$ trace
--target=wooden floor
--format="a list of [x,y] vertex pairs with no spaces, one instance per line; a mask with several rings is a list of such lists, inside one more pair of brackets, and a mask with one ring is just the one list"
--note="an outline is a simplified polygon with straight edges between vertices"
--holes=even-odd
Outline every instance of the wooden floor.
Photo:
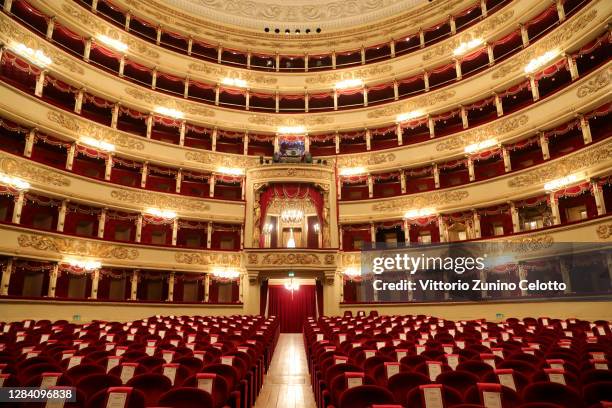
[[305,353],[302,334],[282,333],[280,337],[274,353],[270,367],[265,377],[262,389],[256,401],[255,408],[315,408],[314,396],[311,387]]

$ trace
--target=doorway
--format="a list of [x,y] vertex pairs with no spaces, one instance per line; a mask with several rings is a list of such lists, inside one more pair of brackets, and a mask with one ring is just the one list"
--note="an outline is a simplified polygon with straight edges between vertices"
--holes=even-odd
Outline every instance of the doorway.
[[278,316],[280,323],[280,328],[282,333],[302,333],[303,323],[309,317],[316,319],[322,314],[323,298],[323,289],[321,283],[317,280],[316,282],[300,284],[292,289],[288,289],[284,284],[280,283],[267,281],[262,284],[262,314],[265,314],[267,308],[267,316]]

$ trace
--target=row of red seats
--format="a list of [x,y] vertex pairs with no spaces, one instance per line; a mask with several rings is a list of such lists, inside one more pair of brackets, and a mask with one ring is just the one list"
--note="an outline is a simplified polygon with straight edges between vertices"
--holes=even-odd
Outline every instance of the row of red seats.
[[515,407],[570,408],[601,407],[612,401],[612,375],[609,358],[612,353],[612,329],[608,321],[589,322],[576,319],[563,320],[547,318],[509,319],[501,323],[474,320],[452,321],[423,315],[387,316],[361,313],[355,317],[349,314],[342,317],[323,317],[317,320],[311,319],[304,325],[304,338],[315,398],[319,408],[364,408],[379,404],[396,404],[400,407],[450,408],[462,407],[510,408]]
[[[0,387],[73,387],[76,391],[76,402],[64,402],[65,407],[91,408],[106,407],[111,401],[119,401],[117,406],[125,408],[156,407],[215,407],[248,408],[253,406],[260,389],[279,335],[279,324],[275,318],[236,315],[227,317],[197,316],[160,316],[128,323],[94,321],[89,324],[77,325],[62,321],[32,321],[0,323]],[[25,407],[44,407],[45,403],[28,403]]]

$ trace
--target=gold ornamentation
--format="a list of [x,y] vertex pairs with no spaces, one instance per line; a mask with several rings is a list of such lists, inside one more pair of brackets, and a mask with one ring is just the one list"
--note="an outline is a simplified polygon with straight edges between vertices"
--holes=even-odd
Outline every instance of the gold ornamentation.
[[273,168],[263,168],[252,172],[251,176],[253,180],[276,178],[293,177],[301,179],[299,180],[308,179],[315,179],[319,181],[324,180],[330,180],[332,176],[332,173],[320,169],[292,167],[290,168],[281,168],[277,169]]
[[533,252],[549,248],[553,245],[554,241],[553,235],[540,235],[524,237],[510,240],[504,242],[509,246],[509,250],[515,252]]
[[271,253],[263,255],[261,265],[320,265],[321,261],[317,255],[313,254],[291,253],[286,254],[280,253]]
[[201,104],[183,101],[179,101],[171,97],[163,96],[153,91],[146,91],[131,87],[126,87],[125,92],[132,97],[136,99],[152,105],[161,106],[178,110],[191,115],[196,115],[206,117],[215,117],[215,112],[211,109],[201,106]]
[[394,153],[375,153],[373,154],[362,154],[358,156],[342,156],[338,157],[337,162],[338,167],[348,167],[371,166],[385,163],[389,163],[395,161],[396,157]]
[[156,193],[122,190],[113,190],[110,195],[114,199],[144,207],[150,207],[166,209],[171,209],[190,212],[196,211],[203,212],[210,210],[210,205],[200,199],[180,197],[171,196],[160,193]]
[[610,84],[610,79],[612,75],[612,67],[608,67],[608,68],[598,73],[594,77],[590,79],[585,83],[579,86],[577,92],[577,96],[580,98],[586,97],[596,92]]
[[301,125],[308,126],[312,126],[330,124],[334,122],[334,118],[330,115],[314,116],[297,116],[293,115],[289,116],[269,115],[261,115],[257,114],[249,117],[248,122],[253,124],[271,126],[297,126]]
[[528,123],[529,117],[525,114],[520,115],[497,121],[492,123],[461,134],[456,136],[447,137],[443,142],[436,144],[436,150],[439,151],[462,149],[469,145],[490,139],[494,134],[498,137],[510,132],[515,132]]
[[94,257],[104,259],[136,260],[139,256],[139,253],[137,249],[130,248],[126,246],[113,245],[99,242],[82,240],[71,238],[65,238],[49,236],[20,234],[17,239],[19,247],[29,247],[41,251],[48,251],[61,254],[65,254]]
[[452,203],[457,203],[463,200],[469,196],[469,192],[466,190],[459,190],[455,191],[434,192],[394,199],[372,205],[372,210],[380,212],[400,212],[412,209],[425,207],[446,205]]
[[326,254],[324,257],[324,264],[327,265],[334,265],[336,262],[336,258],[334,254]]
[[232,70],[224,67],[199,63],[191,63],[188,67],[191,71],[200,72],[217,78],[224,77],[244,80],[251,84],[275,85],[278,81],[277,78],[270,76],[249,72],[244,72]]
[[612,223],[608,223],[608,224],[599,225],[596,230],[597,236],[601,239],[609,239],[612,235]]
[[144,143],[131,136],[126,135],[121,132],[94,123],[79,119],[75,119],[68,115],[63,113],[49,110],[47,114],[48,119],[73,132],[81,136],[87,136],[98,140],[107,142],[119,147],[131,150],[144,150]]
[[576,35],[590,23],[597,16],[597,9],[592,9],[576,18],[575,20],[566,23],[532,46],[526,49],[517,55],[509,59],[501,65],[499,69],[495,70],[492,75],[492,79],[499,79],[523,69],[526,64],[532,59],[543,54],[549,50],[558,48]]
[[430,107],[445,101],[454,97],[456,93],[454,90],[442,90],[440,91],[434,92],[418,97],[413,100],[406,102],[392,105],[379,109],[374,110],[368,113],[368,118],[376,118],[394,116],[403,113],[425,108]]
[[538,167],[535,169],[514,177],[508,181],[508,186],[512,188],[523,188],[545,183],[552,180],[557,179],[587,168],[591,166],[595,163],[600,163],[608,161],[612,158],[612,141],[609,141],[602,145],[590,148],[568,157],[562,158]]
[[202,253],[198,252],[179,252],[175,254],[175,261],[182,264],[210,266],[240,267],[241,261],[240,254],[225,253],[219,252],[206,252]]
[[467,42],[476,38],[484,38],[491,32],[495,30],[499,27],[504,24],[514,16],[514,10],[508,10],[500,14],[496,14],[483,20],[480,24],[476,26],[474,30],[471,30],[455,39],[452,39],[438,46],[433,47],[422,55],[423,60],[426,61],[439,57],[447,57],[453,55],[453,50],[458,47],[462,43]]
[[253,166],[257,162],[256,158],[237,155],[224,154],[216,152],[215,153],[198,151],[187,151],[185,154],[185,159],[207,165],[231,167],[236,167],[243,168]]
[[316,85],[332,83],[348,79],[365,79],[373,77],[378,77],[384,74],[390,73],[394,68],[390,65],[383,65],[379,66],[375,66],[342,72],[336,72],[320,74],[316,75],[317,76],[307,78],[305,82],[310,85]]
[[40,50],[52,60],[54,65],[65,69],[74,74],[83,75],[85,72],[80,62],[68,56],[62,51],[41,38],[33,34],[12,20],[4,13],[0,13],[0,41],[6,44],[13,42],[22,43],[30,48]]
[[5,153],[0,153],[0,171],[6,174],[23,178],[24,179],[46,185],[61,187],[68,187],[71,183],[70,179],[69,179],[49,170],[43,166],[32,164],[24,160],[17,160],[9,156],[3,157]]

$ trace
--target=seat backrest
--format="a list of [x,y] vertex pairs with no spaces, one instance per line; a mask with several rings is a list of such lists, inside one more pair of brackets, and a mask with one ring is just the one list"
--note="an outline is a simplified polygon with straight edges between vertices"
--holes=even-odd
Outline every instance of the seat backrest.
[[226,405],[226,402],[229,397],[229,391],[227,383],[225,379],[219,375],[211,373],[198,373],[186,379],[183,383],[183,387],[188,387],[199,388],[210,393],[213,400],[213,404],[215,408],[220,408]]
[[143,393],[136,389],[132,389],[128,387],[112,387],[110,388],[106,388],[99,391],[89,398],[86,408],[106,408],[110,397],[111,399],[117,396],[114,394],[126,394],[126,398],[124,408],[145,408],[145,399]]
[[[442,398],[443,406],[452,406],[463,402],[463,398],[459,392],[451,388],[441,384],[428,384],[413,388],[408,394],[406,398],[407,401],[406,406],[413,408],[426,408],[426,401],[428,398],[429,393],[437,393]],[[434,399],[438,399],[437,395]]]
[[392,404],[395,402],[392,394],[387,389],[374,385],[363,385],[349,389],[342,393],[339,404],[339,408],[367,408],[375,404]]
[[133,376],[126,384],[126,386],[135,388],[143,392],[145,396],[146,405],[148,406],[156,404],[160,396],[172,388],[172,384],[169,378],[161,374],[149,373]]
[[539,382],[528,385],[523,391],[523,398],[524,402],[549,402],[557,404],[566,408],[582,408],[584,404],[579,394],[574,390],[567,386],[561,384],[549,382]]
[[449,371],[441,373],[437,378],[436,381],[437,382],[455,389],[460,392],[465,393],[469,387],[475,386],[478,383],[479,379],[475,374],[469,372],[463,371]]
[[496,383],[480,383],[467,389],[464,395],[464,399],[466,403],[481,404],[485,405],[485,397],[486,393],[497,394],[503,408],[512,408],[520,405],[521,400],[517,392],[512,389]]
[[429,378],[423,374],[411,372],[401,372],[388,379],[387,387],[392,393],[397,402],[405,406],[407,402],[406,398],[408,394],[413,388],[417,388],[421,385],[430,384],[431,382]]
[[88,398],[96,393],[101,390],[111,387],[118,387],[122,385],[121,379],[107,374],[91,374],[81,378],[76,384],[76,388],[85,394]]
[[594,382],[583,387],[583,394],[584,400],[587,406],[598,403],[602,401],[612,402],[612,381],[602,381],[598,382]]
[[213,401],[211,395],[207,392],[198,388],[184,387],[178,387],[167,392],[160,397],[158,404],[160,406],[166,406],[174,408],[213,408]]

